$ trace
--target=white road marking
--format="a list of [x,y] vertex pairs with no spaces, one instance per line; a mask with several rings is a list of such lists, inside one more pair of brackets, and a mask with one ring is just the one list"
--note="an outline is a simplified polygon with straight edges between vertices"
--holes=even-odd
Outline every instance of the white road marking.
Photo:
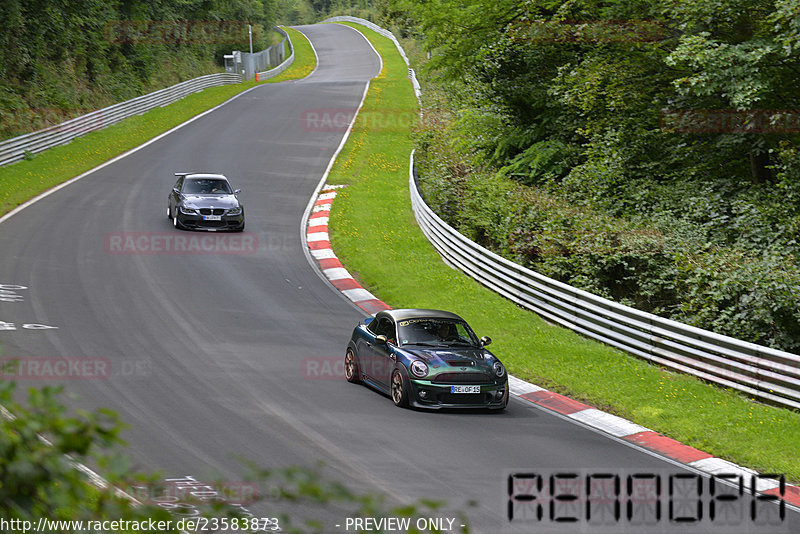
[[330,241],[329,234],[326,232],[315,232],[311,233],[308,233],[306,237],[308,242],[325,241]]
[[361,288],[355,288],[341,291],[347,298],[354,302],[369,300],[373,300],[377,298],[365,289]]
[[568,415],[568,417],[578,420],[586,424],[604,431],[616,437],[622,437],[651,430],[615,415],[604,412],[594,408],[590,408],[577,412]]
[[346,269],[342,268],[331,268],[323,270],[323,274],[330,280],[352,279],[352,277]]
[[545,389],[520,379],[510,375],[508,376],[510,392],[515,395],[519,396],[530,393],[541,391]]
[[[749,488],[753,476],[758,475],[757,471],[743,467],[723,459],[715,457],[710,457],[691,462],[690,465],[704,472],[714,475],[735,475],[743,477],[745,485]],[[756,491],[765,491],[774,489],[779,487],[779,483],[776,479],[760,478],[756,482]]]
[[317,260],[328,259],[337,259],[334,251],[330,248],[326,248],[324,249],[310,250],[311,255]]

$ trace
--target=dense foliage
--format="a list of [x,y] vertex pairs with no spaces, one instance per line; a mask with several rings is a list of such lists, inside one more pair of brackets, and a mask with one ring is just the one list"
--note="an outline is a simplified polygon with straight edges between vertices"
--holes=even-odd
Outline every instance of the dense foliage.
[[274,38],[271,28],[280,15],[299,17],[303,10],[290,0],[163,0],[156,2],[141,0],[120,0],[108,2],[101,0],[4,0],[0,5],[0,137],[9,137],[61,121],[65,118],[120,101],[187,79],[220,70],[222,55],[235,49],[248,50],[248,23],[254,26],[254,46],[257,51],[267,47]]
[[[326,531],[324,523],[313,517],[322,512],[334,510],[343,517],[384,516],[389,517],[425,517],[442,510],[445,502],[422,499],[400,505],[387,503],[387,496],[378,493],[362,494],[332,480],[318,468],[290,467],[266,470],[253,463],[243,466],[248,474],[242,482],[230,482],[234,491],[223,491],[227,483],[208,480],[199,483],[219,488],[218,497],[198,496],[209,492],[190,493],[178,485],[168,483],[155,474],[131,473],[129,463],[121,453],[120,431],[123,426],[115,413],[105,409],[71,414],[62,403],[60,387],[30,388],[26,403],[15,400],[16,383],[4,379],[0,383],[0,517],[9,524],[20,526],[9,530],[35,530],[38,520],[50,521],[51,531],[67,533],[88,531],[86,521],[115,521],[132,527],[118,532],[153,531],[152,524],[171,525],[165,532],[186,532],[177,528],[178,520],[191,518],[195,512],[205,517],[240,519],[240,531],[253,532],[257,530],[244,528],[247,515],[240,505],[230,501],[245,494],[234,489],[246,483],[247,496],[269,508],[265,516],[279,518],[280,531],[292,534],[320,533]],[[92,463],[102,468],[104,481],[90,481],[80,467]],[[126,491],[136,502],[121,494],[118,490]],[[15,365],[7,357],[2,365]],[[82,529],[71,521],[84,521]],[[460,511],[457,516],[466,524],[466,519]],[[413,528],[408,532],[419,533],[419,529]]]
[[800,273],[796,262],[800,245],[800,4],[795,0],[530,0],[413,1],[387,0],[380,4],[382,19],[423,44],[432,56],[424,74],[427,121],[418,134],[422,175],[429,198],[451,222],[479,241],[550,276],[653,312],[750,341],[800,351]]

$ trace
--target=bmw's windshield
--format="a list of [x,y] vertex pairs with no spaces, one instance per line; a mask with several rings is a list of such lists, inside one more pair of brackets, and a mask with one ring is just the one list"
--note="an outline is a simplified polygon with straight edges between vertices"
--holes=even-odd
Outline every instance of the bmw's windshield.
[[476,347],[480,345],[475,335],[466,323],[462,321],[440,318],[417,318],[413,319],[402,320],[397,323],[399,345],[405,345],[440,346],[455,347],[459,346]]
[[182,192],[188,194],[231,194],[232,192],[230,186],[226,180],[216,179],[185,179]]

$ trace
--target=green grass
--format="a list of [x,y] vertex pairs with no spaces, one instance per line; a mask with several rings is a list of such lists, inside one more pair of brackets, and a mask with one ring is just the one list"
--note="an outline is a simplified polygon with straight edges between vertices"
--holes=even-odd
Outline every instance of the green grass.
[[333,168],[328,183],[347,184],[335,201],[330,223],[333,246],[341,260],[367,288],[393,307],[417,307],[449,309],[464,316],[479,335],[490,335],[494,340],[492,348],[514,375],[621,416],[687,444],[761,472],[785,473],[790,481],[800,482],[800,413],[755,403],[736,393],[705,384],[692,376],[671,373],[567,330],[546,324],[536,315],[521,308],[445,265],[416,225],[408,194],[408,158],[413,145],[405,120],[416,115],[417,106],[404,63],[391,41],[355,24],[368,37],[384,58],[384,69],[372,85],[349,140]]
[[[129,118],[119,123],[76,139],[69,144],[51,149],[34,156],[32,160],[23,161],[0,168],[0,216],[23,202],[126,151],[131,149],[242,92],[258,84],[252,80],[244,83],[215,87],[190,95],[171,105],[154,109],[142,115]],[[286,27],[295,48],[295,59],[292,65],[279,75],[261,83],[272,83],[301,78],[309,74],[317,63],[309,41],[300,32]]]

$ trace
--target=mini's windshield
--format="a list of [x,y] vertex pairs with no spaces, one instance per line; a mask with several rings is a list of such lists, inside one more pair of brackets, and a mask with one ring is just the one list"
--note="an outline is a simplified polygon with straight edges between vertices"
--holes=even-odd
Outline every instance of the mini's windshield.
[[399,340],[400,345],[447,346],[480,346],[476,336],[465,322],[455,320],[439,318],[416,318],[414,319],[402,320],[397,323]]
[[185,179],[182,192],[189,194],[231,194],[232,192],[227,180],[217,179],[207,179]]

